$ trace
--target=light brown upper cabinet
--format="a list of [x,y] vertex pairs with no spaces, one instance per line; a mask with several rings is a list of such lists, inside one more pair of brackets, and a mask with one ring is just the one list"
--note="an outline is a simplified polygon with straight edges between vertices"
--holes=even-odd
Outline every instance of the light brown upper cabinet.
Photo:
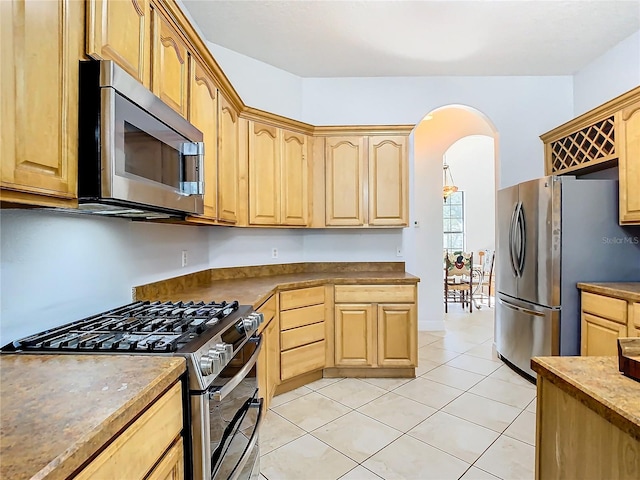
[[325,147],[325,166],[326,207],[325,225],[330,226],[363,226],[365,222],[364,185],[366,179],[365,172],[365,137],[327,137]]
[[79,60],[83,57],[84,43],[84,3],[71,0],[49,2],[23,1],[0,2],[0,49],[2,61],[0,84],[2,89],[0,106],[1,201],[51,206],[77,206],[78,95]]
[[188,51],[185,43],[175,27],[163,16],[157,10],[153,10],[153,69],[151,77],[152,92],[182,116],[187,118],[188,78]]
[[408,177],[407,136],[377,136],[327,137],[325,145],[325,209],[325,225],[330,226],[408,226]]
[[227,223],[238,223],[239,200],[238,196],[239,170],[238,166],[239,158],[239,118],[237,113],[230,103],[223,95],[219,93],[218,100],[218,193],[218,220]]
[[620,224],[640,224],[640,100],[622,110],[620,114],[620,143],[622,151],[619,158],[620,204]]
[[194,57],[190,57],[190,84],[189,119],[191,123],[203,133],[203,139],[205,147],[204,154],[204,218],[217,219],[217,150],[218,140],[217,117],[217,90],[211,73]]
[[303,226],[308,224],[308,194],[307,139],[305,135],[250,120],[249,125],[249,223],[255,225],[282,225]]
[[98,0],[90,0],[86,2],[87,8],[87,21],[86,36],[87,54],[93,58],[103,60],[112,60],[148,88],[150,84],[151,63],[150,59],[151,49],[151,25],[150,4],[149,0],[122,0],[118,1]]

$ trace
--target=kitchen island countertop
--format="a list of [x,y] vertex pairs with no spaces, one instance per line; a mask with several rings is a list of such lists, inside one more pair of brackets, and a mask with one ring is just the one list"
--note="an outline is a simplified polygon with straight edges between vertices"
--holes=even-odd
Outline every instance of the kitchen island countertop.
[[65,479],[76,471],[114,436],[139,415],[157,397],[173,384],[186,369],[185,359],[178,357],[109,355],[1,354],[0,359],[0,478],[16,480],[25,479]]
[[623,375],[618,369],[618,357],[604,357],[582,356],[580,357],[533,357],[531,363],[532,369],[543,377],[602,417],[633,437],[640,440],[640,382],[634,380]]
[[598,294],[630,301],[640,302],[640,282],[617,282],[595,283],[582,282],[577,284],[577,286],[581,291]]

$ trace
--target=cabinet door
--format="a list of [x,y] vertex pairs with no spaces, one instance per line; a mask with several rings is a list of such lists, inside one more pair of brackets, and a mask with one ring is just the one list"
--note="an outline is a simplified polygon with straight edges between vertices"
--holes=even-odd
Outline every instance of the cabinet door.
[[378,365],[382,367],[416,367],[417,351],[417,332],[415,304],[379,304],[377,310],[378,337],[377,360]]
[[581,339],[581,355],[586,356],[617,356],[617,338],[627,336],[627,325],[583,312],[581,326],[582,326]]
[[621,135],[619,139],[622,151],[619,158],[619,169],[620,207],[620,224],[640,224],[640,101],[622,110],[619,121]]
[[408,226],[408,176],[407,137],[399,136],[373,136],[369,138],[368,155],[368,168],[369,216],[368,221],[369,225],[388,226]]
[[365,224],[364,210],[365,156],[363,137],[328,137],[325,144],[325,195],[326,204],[325,225],[330,226],[361,226]]
[[219,124],[218,147],[218,219],[223,222],[232,223],[237,223],[238,219],[238,135],[238,115],[231,105],[223,95],[219,95],[218,102],[219,109],[218,118]]
[[265,400],[267,403],[267,409],[275,392],[275,388],[280,382],[280,358],[279,335],[279,331],[277,318],[274,318],[265,330],[264,335],[267,340],[266,349],[267,372],[266,383],[266,395]]
[[[2,88],[0,142],[2,188],[11,190],[3,193],[3,200],[49,205],[64,205],[59,199],[71,200],[77,198],[78,100],[79,61],[83,50],[84,3],[71,0],[49,2],[16,0],[0,2],[0,43],[2,62],[0,81]],[[26,198],[21,192],[42,194],[42,197]]]
[[212,76],[195,58],[191,57],[190,84],[189,121],[197,128],[202,131],[205,148],[204,153],[204,212],[203,216],[213,219],[217,217],[217,139],[218,134],[217,125],[217,91]]
[[280,168],[279,135],[278,128],[251,121],[249,127],[249,223],[255,225],[278,225],[280,218],[280,192]]
[[352,367],[371,366],[375,364],[376,357],[375,352],[376,344],[375,340],[376,336],[374,318],[374,307],[370,304],[336,304],[335,309],[335,365]]
[[186,118],[187,114],[188,54],[186,45],[173,25],[162,15],[156,9],[153,19],[154,42],[153,55],[153,69],[151,81],[153,93],[159,97],[169,106]]
[[145,480],[184,480],[184,453],[182,437],[180,437],[176,443],[166,452],[160,462],[146,478]]
[[87,54],[96,59],[113,60],[121,67],[149,89],[150,83],[151,24],[150,15],[150,0],[123,0],[119,1],[97,0],[90,0],[86,2],[87,8]]
[[307,139],[305,135],[292,132],[282,129],[281,186],[281,225],[308,225],[308,177],[307,154]]
[[632,337],[640,337],[640,302],[633,303],[629,303],[628,324],[628,331],[627,336]]

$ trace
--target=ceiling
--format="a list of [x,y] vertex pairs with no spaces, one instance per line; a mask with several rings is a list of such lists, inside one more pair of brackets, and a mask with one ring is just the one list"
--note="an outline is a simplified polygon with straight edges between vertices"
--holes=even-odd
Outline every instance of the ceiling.
[[182,0],[184,5],[209,41],[302,77],[430,76],[439,75],[468,76],[503,75],[571,75],[621,41],[640,29],[640,0],[437,0],[208,0]]

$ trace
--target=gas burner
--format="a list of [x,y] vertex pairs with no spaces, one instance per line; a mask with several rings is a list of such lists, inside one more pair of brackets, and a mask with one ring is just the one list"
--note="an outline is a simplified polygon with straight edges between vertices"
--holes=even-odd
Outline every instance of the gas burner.
[[[91,351],[135,352],[174,352],[183,346],[203,335],[239,309],[238,301],[230,302],[152,302],[146,301],[133,303],[119,308],[28,337],[14,343],[8,350],[30,350],[84,352]],[[213,330],[208,336],[214,335]]]

